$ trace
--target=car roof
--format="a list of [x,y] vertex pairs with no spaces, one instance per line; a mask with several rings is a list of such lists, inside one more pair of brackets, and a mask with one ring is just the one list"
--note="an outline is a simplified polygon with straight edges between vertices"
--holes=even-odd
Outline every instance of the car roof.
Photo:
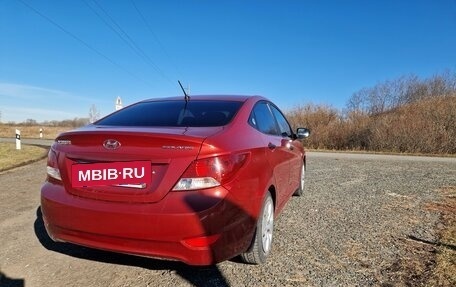
[[[252,98],[259,98],[264,99],[263,97],[255,95],[190,95],[190,101],[195,100],[206,100],[235,101],[239,101],[244,102],[249,99]],[[184,100],[184,96],[183,95],[181,96],[175,97],[153,98],[145,100],[141,101],[143,102],[160,101],[166,100],[167,101],[180,101]]]

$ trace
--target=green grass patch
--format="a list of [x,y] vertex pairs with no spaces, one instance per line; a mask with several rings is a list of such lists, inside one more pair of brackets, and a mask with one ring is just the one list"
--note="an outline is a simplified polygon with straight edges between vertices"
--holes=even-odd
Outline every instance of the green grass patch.
[[26,164],[40,159],[45,157],[47,153],[47,150],[41,147],[28,145],[22,145],[22,149],[16,151],[16,147],[15,143],[0,143],[0,171],[6,170]]

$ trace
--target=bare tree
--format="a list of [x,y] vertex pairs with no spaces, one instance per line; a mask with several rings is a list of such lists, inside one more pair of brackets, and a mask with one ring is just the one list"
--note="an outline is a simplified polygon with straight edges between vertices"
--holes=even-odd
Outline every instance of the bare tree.
[[96,121],[100,118],[100,113],[97,108],[93,103],[89,110],[89,119],[90,123],[92,123]]
[[390,111],[404,105],[415,103],[421,100],[432,97],[442,97],[456,95],[456,74],[449,71],[444,73],[435,75],[427,79],[420,79],[415,75],[403,76],[393,80],[390,80],[379,83],[372,87],[361,89],[353,94],[347,102],[346,107],[349,112],[359,112],[366,113],[370,115],[375,115]]
[[37,121],[34,119],[29,119],[31,118],[27,119],[26,120],[24,123],[26,126],[33,126],[37,125]]

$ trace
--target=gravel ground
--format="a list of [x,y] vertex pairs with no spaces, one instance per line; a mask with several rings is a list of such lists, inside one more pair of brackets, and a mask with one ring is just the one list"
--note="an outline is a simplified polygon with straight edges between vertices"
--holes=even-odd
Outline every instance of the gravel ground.
[[[0,277],[0,286],[231,286],[394,286],[419,285],[422,280],[418,274],[426,274],[432,267],[432,249],[422,242],[438,242],[440,211],[428,207],[441,199],[440,187],[456,186],[456,159],[338,154],[328,153],[309,153],[306,188],[304,196],[292,198],[276,222],[272,255],[264,266],[253,266],[240,263],[235,259],[210,267],[201,268],[190,267],[178,262],[155,260],[94,250],[69,244],[53,243],[45,234],[39,207],[39,190],[44,178],[45,160],[0,174]],[[403,268],[404,262],[413,260],[426,262],[424,269],[414,273]]]

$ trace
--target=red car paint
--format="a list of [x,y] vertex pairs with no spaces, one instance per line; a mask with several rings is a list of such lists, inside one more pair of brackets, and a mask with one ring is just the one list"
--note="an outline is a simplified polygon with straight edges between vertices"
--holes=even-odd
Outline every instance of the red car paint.
[[[252,244],[258,219],[266,193],[270,193],[274,202],[274,214],[278,215],[292,195],[300,186],[301,169],[305,161],[304,149],[294,133],[287,135],[273,134],[268,130],[260,131],[260,116],[256,117],[253,111],[259,105],[276,107],[266,99],[259,96],[192,96],[187,105],[182,98],[153,99],[133,105],[110,115],[94,124],[59,135],[49,152],[48,163],[48,177],[41,190],[41,207],[46,230],[53,240],[73,243],[94,248],[143,256],[179,260],[191,265],[208,265],[232,258],[248,250]],[[123,125],[114,125],[113,115],[123,120],[142,105],[154,105],[158,102],[165,102],[171,106],[182,103],[183,109],[179,114],[178,124],[135,124],[134,120]],[[84,165],[82,181],[86,179],[91,169],[104,170],[121,163],[116,171],[121,176],[124,167],[128,169],[130,161],[150,164],[150,173],[146,181],[142,183],[141,173],[124,185],[116,178],[112,185],[107,181],[97,184],[93,182],[76,183],[77,165]],[[236,108],[226,111],[220,108],[229,119],[226,123],[214,118],[206,121],[211,111],[200,110],[193,112],[189,109],[203,103],[210,107],[217,103],[236,103]],[[188,124],[184,123],[189,114],[193,117]],[[275,121],[276,129],[280,130],[280,123]]]

